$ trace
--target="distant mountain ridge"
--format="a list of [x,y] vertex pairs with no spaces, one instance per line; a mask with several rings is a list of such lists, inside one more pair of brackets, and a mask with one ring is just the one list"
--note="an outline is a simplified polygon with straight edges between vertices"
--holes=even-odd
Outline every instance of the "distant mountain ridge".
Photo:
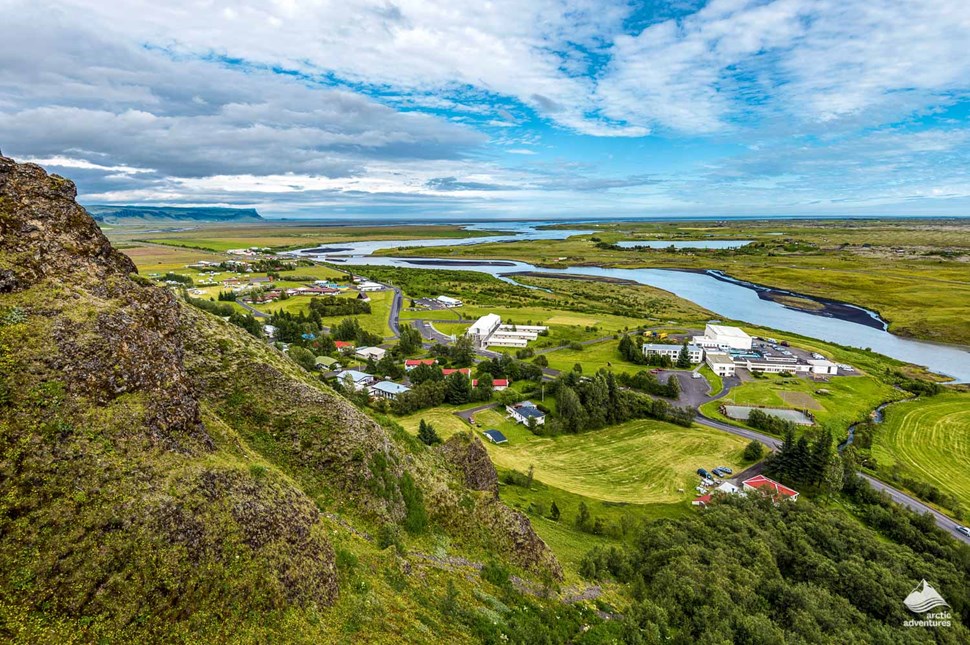
[[263,221],[262,217],[254,208],[198,207],[175,207],[116,205],[91,205],[84,207],[95,221],[119,225],[152,222],[246,222]]

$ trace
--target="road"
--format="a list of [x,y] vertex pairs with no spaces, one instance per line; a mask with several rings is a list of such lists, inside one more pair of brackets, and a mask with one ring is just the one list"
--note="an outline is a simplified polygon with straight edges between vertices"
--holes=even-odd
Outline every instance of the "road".
[[270,318],[271,315],[261,311],[244,302],[238,300],[235,302],[242,307],[250,312],[254,317],[259,318]]

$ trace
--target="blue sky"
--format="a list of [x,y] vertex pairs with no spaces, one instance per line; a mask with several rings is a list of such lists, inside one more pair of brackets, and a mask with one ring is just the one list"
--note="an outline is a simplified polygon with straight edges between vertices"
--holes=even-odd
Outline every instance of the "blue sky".
[[645,3],[597,0],[494,0],[486,2],[388,0],[209,2],[5,1],[5,36],[0,42],[0,147],[7,156],[36,161],[77,181],[81,202],[255,206],[267,216],[345,218],[458,219],[817,215],[967,215],[970,211],[970,55],[970,15],[965,0],[689,0]]

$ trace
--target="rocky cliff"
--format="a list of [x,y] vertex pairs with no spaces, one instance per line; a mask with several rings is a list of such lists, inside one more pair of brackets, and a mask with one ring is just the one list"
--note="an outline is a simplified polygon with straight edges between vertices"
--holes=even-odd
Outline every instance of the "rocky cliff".
[[561,578],[560,566],[524,516],[506,507],[495,497],[495,471],[473,444],[439,453],[379,424],[271,347],[226,322],[185,304],[175,293],[140,279],[130,259],[113,249],[89,215],[76,203],[73,183],[35,166],[0,157],[0,491],[0,638],[31,640],[30,634],[56,628],[87,639],[133,637],[166,640],[205,633],[224,638],[241,624],[261,625],[260,615],[300,616],[300,625],[319,625],[319,612],[339,599],[341,587],[333,543],[380,531],[441,536],[457,548],[496,555],[526,570]]

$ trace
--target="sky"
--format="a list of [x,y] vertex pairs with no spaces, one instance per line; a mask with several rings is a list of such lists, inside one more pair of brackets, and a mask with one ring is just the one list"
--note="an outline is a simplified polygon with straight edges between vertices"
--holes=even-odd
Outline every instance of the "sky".
[[0,148],[4,155],[40,164],[75,181],[83,204],[217,205],[255,207],[265,216],[388,221],[824,215],[970,215],[970,11],[967,0],[678,0],[667,2],[592,0],[254,0],[244,4],[219,0],[58,0],[0,0]]

